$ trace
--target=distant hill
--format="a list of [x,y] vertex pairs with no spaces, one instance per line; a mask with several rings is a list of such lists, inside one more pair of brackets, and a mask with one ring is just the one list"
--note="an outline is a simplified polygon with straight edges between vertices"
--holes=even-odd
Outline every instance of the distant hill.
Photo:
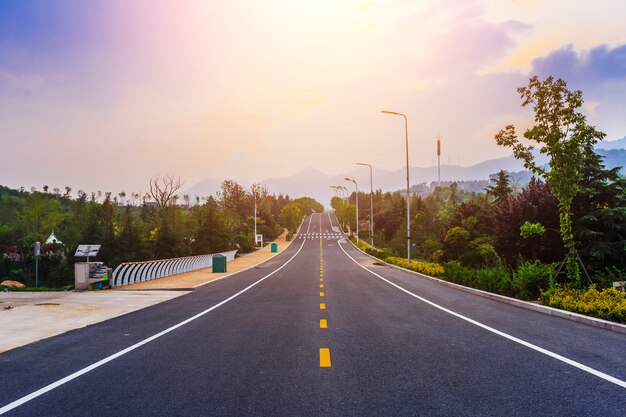
[[626,149],[626,137],[620,139],[611,141],[607,141],[605,140],[601,141],[596,144],[596,149],[612,150],[615,149]]
[[[347,187],[349,192],[354,191],[354,183],[345,181],[345,177],[355,178],[361,191],[369,192],[369,172],[367,168],[356,168],[352,170],[338,175],[331,175],[323,173],[313,168],[308,168],[289,177],[273,178],[261,181],[262,185],[268,189],[270,193],[288,195],[293,198],[308,196],[312,197],[328,207],[331,198],[335,195],[329,186],[340,185]],[[513,182],[526,183],[531,176],[529,172],[525,170],[523,164],[512,156],[502,158],[492,159],[467,167],[452,165],[441,165],[441,182],[456,181],[488,181],[492,175],[503,169],[512,173]],[[392,171],[373,168],[373,185],[375,190],[391,191],[405,189],[406,185],[406,174],[405,167]],[[605,164],[607,168],[622,167],[621,173],[626,176],[626,148],[607,149],[598,147],[597,152],[605,158]],[[219,190],[222,179],[206,179],[190,187],[182,194],[205,196],[214,195]],[[428,167],[410,167],[411,186],[423,183],[429,184],[437,179],[437,166]],[[617,141],[603,141],[598,145],[613,147],[626,142],[625,138]],[[540,155],[538,162],[542,164],[546,162],[545,156]],[[249,187],[250,183],[246,181],[238,181],[241,185]]]

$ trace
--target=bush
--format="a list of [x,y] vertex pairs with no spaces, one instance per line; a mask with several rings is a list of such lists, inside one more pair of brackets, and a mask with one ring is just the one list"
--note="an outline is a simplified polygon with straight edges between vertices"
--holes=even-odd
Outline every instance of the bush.
[[360,249],[370,255],[382,260],[386,259],[388,257],[397,255],[393,252],[385,248],[381,249],[373,247],[361,240],[358,244],[353,236],[349,239]]
[[431,262],[413,261],[415,260],[410,261],[410,262],[403,258],[395,257],[391,256],[384,259],[386,263],[387,262],[397,266],[430,276],[436,277],[440,277],[444,275],[445,271],[443,266],[439,264]]
[[606,320],[610,320],[622,323],[626,323],[626,293],[610,288],[598,291],[595,285],[591,285],[587,290],[570,288],[558,285],[553,288],[545,292],[541,292],[541,303],[545,305]]
[[461,262],[457,261],[450,261],[445,264],[445,274],[446,280],[462,285],[482,290],[496,293],[504,295],[512,295],[512,284],[509,272],[505,266],[500,264],[493,267],[479,268],[470,268],[462,266]]
[[513,273],[512,284],[516,297],[528,300],[532,299],[535,300],[539,297],[542,291],[551,287],[550,282],[554,272],[554,264],[544,264],[537,260],[533,262],[523,261],[518,264],[517,270]]

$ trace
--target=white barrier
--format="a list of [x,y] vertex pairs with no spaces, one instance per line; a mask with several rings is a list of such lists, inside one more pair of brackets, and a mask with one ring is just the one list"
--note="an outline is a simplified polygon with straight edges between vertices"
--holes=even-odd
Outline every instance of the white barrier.
[[[212,266],[212,259],[215,254],[208,254],[178,258],[137,262],[126,262],[121,264],[113,271],[110,283],[111,287],[130,285],[136,283],[160,278],[210,267]],[[235,257],[237,250],[222,252],[220,254],[226,256],[227,261],[232,261]]]

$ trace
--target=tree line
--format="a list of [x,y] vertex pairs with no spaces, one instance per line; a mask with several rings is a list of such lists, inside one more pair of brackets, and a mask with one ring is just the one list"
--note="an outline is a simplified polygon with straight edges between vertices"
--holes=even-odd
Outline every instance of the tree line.
[[[44,186],[43,190],[14,190],[0,185],[0,280],[10,278],[32,285],[34,281],[34,267],[33,244],[38,241],[42,243],[42,255],[40,259],[40,282],[47,287],[60,287],[73,284],[73,263],[83,259],[74,259],[73,255],[79,244],[101,244],[101,249],[96,259],[113,268],[122,262],[170,258],[218,252],[235,249],[245,253],[254,250],[254,209],[256,201],[257,231],[266,241],[273,240],[286,228],[292,233],[302,220],[302,216],[312,210],[323,211],[321,204],[308,197],[292,199],[288,196],[271,194],[257,183],[248,190],[233,180],[224,181],[216,195],[192,198],[187,195],[180,196],[181,180],[172,176],[162,176],[151,179],[149,192],[143,195],[138,194],[87,192],[80,190],[74,198],[69,187],[65,187],[65,192]],[[44,244],[53,232],[61,243]]]
[[[601,286],[611,286],[611,281],[626,280],[626,179],[619,174],[620,168],[606,169],[602,157],[595,152],[594,144],[606,136],[588,124],[580,109],[583,103],[581,91],[568,91],[564,81],[550,77],[544,80],[532,77],[527,86],[518,89],[523,105],[533,107],[535,124],[524,132],[524,141],[518,139],[514,126],[508,125],[494,137],[499,145],[512,148],[515,156],[535,175],[527,186],[518,192],[513,191],[508,173],[502,170],[484,192],[467,192],[459,189],[456,183],[436,188],[432,195],[411,195],[411,235],[415,253],[422,259],[443,263],[466,274],[472,274],[466,268],[512,271],[534,265],[532,274],[551,277],[560,264],[563,268],[558,280],[582,288],[584,273]],[[384,193],[378,190],[374,195],[374,214],[375,246],[382,248],[392,256],[406,256],[406,198],[403,192]],[[356,196],[353,192],[347,201],[335,196],[330,203],[341,222],[355,230]],[[369,194],[359,193],[359,226],[361,238],[368,238]],[[549,156],[548,166],[541,166],[534,160],[537,151]],[[536,287],[532,292],[535,297],[539,293]]]

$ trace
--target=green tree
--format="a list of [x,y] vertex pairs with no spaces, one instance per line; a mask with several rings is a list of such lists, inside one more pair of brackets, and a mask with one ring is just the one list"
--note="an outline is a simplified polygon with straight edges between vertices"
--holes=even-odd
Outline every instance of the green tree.
[[505,202],[512,193],[512,189],[510,186],[510,177],[505,170],[500,170],[497,174],[497,178],[490,180],[495,183],[485,188],[486,192],[493,197],[496,204],[501,204]]
[[39,192],[33,192],[27,197],[24,205],[18,214],[18,227],[21,236],[20,243],[24,246],[30,246],[36,241],[42,241],[60,224],[63,219],[61,204],[57,199],[51,198]]
[[572,217],[572,202],[580,188],[580,182],[583,176],[582,167],[584,160],[584,145],[591,145],[604,138],[605,134],[588,125],[584,114],[579,110],[583,104],[582,91],[568,91],[565,81],[551,77],[541,82],[536,75],[530,79],[528,86],[517,88],[522,100],[522,106],[533,106],[535,125],[525,131],[524,137],[538,145],[540,153],[545,154],[549,157],[549,170],[538,165],[533,154],[534,146],[522,144],[519,140],[514,125],[508,125],[495,136],[498,145],[511,147],[516,158],[524,161],[525,167],[533,172],[546,178],[551,192],[558,199],[560,234],[568,254],[566,269],[569,280],[581,285],[580,274],[576,258],[571,255],[575,248]]
[[289,203],[282,208],[280,215],[280,223],[288,230],[292,233],[296,230],[298,226],[301,222],[304,214],[300,205],[292,203]]
[[574,216],[574,236],[581,249],[581,255],[586,265],[596,272],[608,268],[626,269],[626,178],[620,176],[618,167],[611,169],[605,169],[601,156],[596,153],[592,145],[585,145],[584,150],[584,161],[582,165],[583,176],[580,185],[580,191],[573,200],[572,209]]
[[451,254],[455,255],[457,259],[461,257],[461,255],[466,248],[469,242],[470,238],[470,234],[468,231],[461,227],[456,226],[448,230],[444,239],[444,243],[448,252]]
[[320,213],[324,212],[324,208],[322,204],[318,202],[314,199],[309,197],[301,197],[294,200],[292,202],[300,206],[304,214],[309,214],[313,211]]

